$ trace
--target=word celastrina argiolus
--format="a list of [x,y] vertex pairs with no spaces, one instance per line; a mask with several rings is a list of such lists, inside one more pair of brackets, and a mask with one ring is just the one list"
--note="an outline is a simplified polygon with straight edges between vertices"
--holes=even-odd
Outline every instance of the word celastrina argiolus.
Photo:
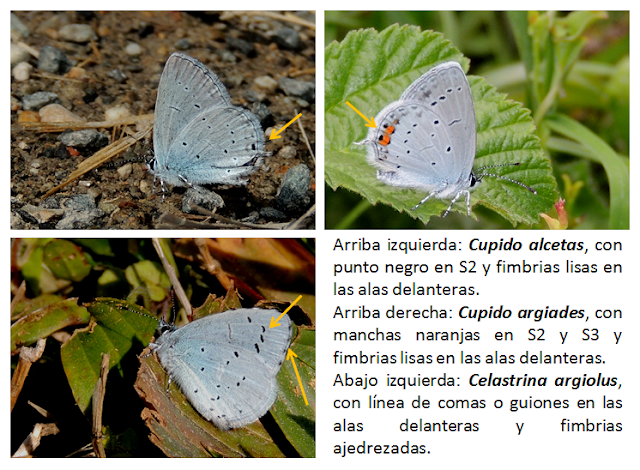
[[182,53],[173,53],[167,61],[159,83],[155,112],[153,138],[155,156],[149,167],[150,172],[160,179],[164,192],[164,182],[176,186],[192,186],[202,184],[215,184],[246,185],[246,177],[253,172],[259,159],[264,155],[265,137],[258,118],[248,110],[233,105],[225,87],[218,77],[199,61]]
[[286,314],[279,320],[280,326],[270,328],[271,318],[276,314],[276,310],[256,308],[244,308],[206,316],[179,328],[172,327],[162,333],[155,343],[150,345],[171,380],[175,381],[193,406],[201,415],[221,429],[227,429],[241,427],[255,422],[271,408],[277,396],[277,385],[276,376],[284,360],[290,344],[292,323]]
[[[367,145],[369,163],[377,168],[377,179],[389,185],[425,191],[429,194],[411,209],[415,210],[431,198],[451,200],[443,218],[448,214],[457,200],[464,195],[466,199],[467,215],[471,214],[470,193],[487,175],[517,184],[537,195],[535,190],[524,184],[501,175],[474,172],[473,167],[476,151],[476,120],[473,100],[468,80],[462,68],[457,62],[450,61],[435,66],[409,85],[398,100],[393,102],[380,111],[375,118],[376,128],[370,129],[366,139],[356,144]],[[480,167],[476,171],[495,167],[520,165],[520,163]]]

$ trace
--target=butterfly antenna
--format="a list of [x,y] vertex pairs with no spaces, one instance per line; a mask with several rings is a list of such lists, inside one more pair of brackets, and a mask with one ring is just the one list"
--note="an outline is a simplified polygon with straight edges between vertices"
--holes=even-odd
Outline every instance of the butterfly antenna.
[[[483,178],[487,176],[494,177],[508,181],[516,184],[524,188],[537,195],[537,191],[531,187],[525,184],[520,182],[504,176],[491,173],[481,173],[475,175],[477,182],[480,182]],[[481,171],[488,168],[495,168],[509,166],[519,166],[522,164],[519,162],[515,163],[511,163],[495,165],[486,166],[478,168],[477,171]]]
[[172,310],[172,315],[171,324],[175,324],[177,318],[176,299],[175,291],[173,287],[171,289]]

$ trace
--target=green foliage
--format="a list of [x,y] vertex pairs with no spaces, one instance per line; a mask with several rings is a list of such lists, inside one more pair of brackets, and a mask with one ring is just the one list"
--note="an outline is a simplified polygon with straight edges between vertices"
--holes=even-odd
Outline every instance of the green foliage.
[[[560,187],[560,197],[572,200],[565,207],[570,228],[629,228],[629,12],[519,12],[325,12],[327,51],[332,52],[346,42],[350,31],[371,27],[381,32],[395,23],[419,26],[425,35],[437,35],[430,30],[439,31],[471,60],[472,71],[487,78],[486,83],[508,92],[510,98],[523,102],[532,112],[543,152],[550,158],[556,180],[570,182]],[[394,202],[391,207],[379,204],[372,206],[371,201],[383,200],[382,189],[368,187],[357,194],[340,188],[334,191],[327,187],[326,226],[340,228],[373,227],[424,228],[423,222],[406,217],[404,205]],[[488,179],[473,194],[477,199],[486,198],[472,209],[479,223],[461,214],[450,214],[446,219],[430,218],[427,228],[508,228],[515,219],[500,220],[505,208],[496,211],[487,196],[478,192]],[[329,120],[338,118],[328,113],[326,139],[330,146],[334,139],[342,145],[353,133],[351,127],[363,124],[340,121],[346,128],[338,128]],[[367,56],[352,73],[369,77],[387,58],[390,51],[378,45],[379,56]],[[407,82],[388,80],[380,82],[389,95],[370,110],[357,108],[369,117],[398,96]],[[351,161],[353,149],[343,146],[347,153],[327,155],[327,161],[339,159],[344,166],[353,165],[349,178],[356,180],[365,167]],[[347,118],[348,108],[342,111],[333,99],[325,102],[339,118]],[[404,48],[393,60],[395,64],[411,57]],[[340,186],[342,181],[335,182],[330,167],[326,178],[330,187]],[[470,81],[477,109],[482,106],[471,76]],[[534,227],[547,229],[547,223],[536,223]],[[334,67],[334,62],[327,61],[326,68]],[[481,156],[479,135],[477,159]],[[339,73],[348,74],[348,67]],[[556,218],[555,210],[548,213]],[[329,153],[336,150],[327,146]],[[491,209],[482,209],[482,203]]]
[[[383,203],[427,223],[432,216],[440,214],[449,205],[448,201],[432,200],[415,211],[409,210],[426,195],[419,191],[391,187],[377,180],[375,169],[366,162],[365,149],[352,145],[366,135],[365,122],[344,103],[348,101],[368,117],[374,115],[388,103],[398,98],[408,85],[438,63],[447,60],[466,62],[455,48],[439,34],[431,32],[420,32],[419,28],[391,26],[380,33],[370,30],[356,31],[348,34],[342,43],[335,43],[327,47],[325,55],[325,173],[327,183],[334,189],[341,186],[361,194],[373,204]],[[522,166],[502,168],[500,174],[533,187],[538,192],[536,196],[526,189],[501,179],[487,177],[472,195],[472,205],[479,203],[498,212],[514,224],[519,222],[536,223],[539,213],[549,209],[557,197],[555,182],[548,160],[543,153],[528,111],[496,91],[481,78],[468,77],[474,99],[478,133],[475,167],[519,162]],[[461,201],[453,209],[466,213],[465,201]]]

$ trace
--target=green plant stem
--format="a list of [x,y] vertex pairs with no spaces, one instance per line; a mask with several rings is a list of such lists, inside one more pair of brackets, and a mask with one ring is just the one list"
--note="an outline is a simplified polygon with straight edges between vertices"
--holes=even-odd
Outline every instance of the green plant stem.
[[577,141],[590,151],[592,158],[602,164],[606,172],[609,183],[610,193],[610,216],[609,229],[629,229],[629,169],[624,160],[604,141],[600,137],[584,126],[566,115],[554,114],[547,117],[543,123],[553,131]]
[[362,200],[359,204],[352,209],[335,227],[337,229],[348,229],[355,220],[367,210],[372,206],[367,200]]

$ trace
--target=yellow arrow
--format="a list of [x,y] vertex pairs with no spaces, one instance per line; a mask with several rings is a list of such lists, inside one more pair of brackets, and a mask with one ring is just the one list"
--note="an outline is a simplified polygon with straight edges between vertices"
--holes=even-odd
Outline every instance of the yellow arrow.
[[290,121],[279,130],[277,132],[274,127],[270,136],[270,140],[280,139],[281,137],[279,134],[290,125],[294,122],[300,117],[301,117],[301,113],[300,113]]
[[302,297],[302,295],[299,295],[297,299],[276,319],[275,320],[273,316],[270,323],[270,328],[272,328],[276,327],[280,325],[278,322]]
[[287,360],[291,360],[292,364],[298,380],[302,393],[305,403],[308,407],[309,404],[302,384],[301,379],[294,360],[294,356],[295,358],[299,357],[290,349],[289,348],[287,355]]
[[357,113],[367,122],[366,126],[368,127],[375,128],[376,126],[375,122],[374,117],[371,117],[371,119],[369,119],[362,113],[347,101],[346,104],[350,107]]

